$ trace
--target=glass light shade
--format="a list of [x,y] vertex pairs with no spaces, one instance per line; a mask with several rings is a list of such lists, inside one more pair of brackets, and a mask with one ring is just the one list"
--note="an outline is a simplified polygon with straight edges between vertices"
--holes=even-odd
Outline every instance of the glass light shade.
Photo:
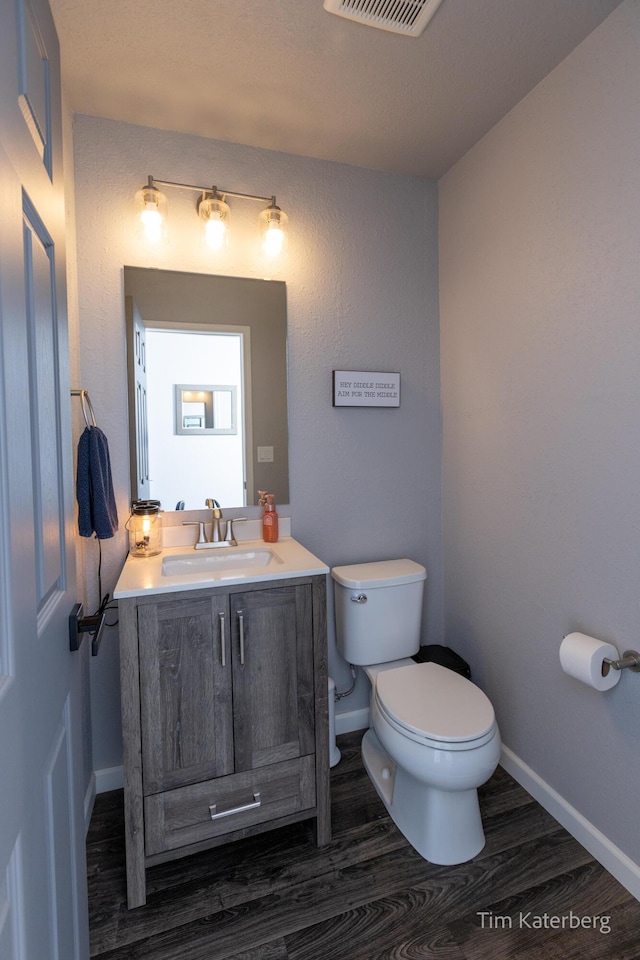
[[271,257],[277,256],[282,252],[286,238],[285,229],[285,225],[288,219],[287,215],[281,211],[273,202],[272,205],[261,212],[260,216],[263,226],[263,235],[262,248],[265,254]]
[[229,206],[218,193],[213,194],[204,194],[198,205],[198,215],[205,223],[205,239],[208,246],[215,250],[220,249],[227,238],[228,218],[230,210]]
[[147,240],[152,243],[158,243],[161,239],[166,218],[167,206],[166,198],[154,185],[150,183],[136,193],[135,200],[144,234]]

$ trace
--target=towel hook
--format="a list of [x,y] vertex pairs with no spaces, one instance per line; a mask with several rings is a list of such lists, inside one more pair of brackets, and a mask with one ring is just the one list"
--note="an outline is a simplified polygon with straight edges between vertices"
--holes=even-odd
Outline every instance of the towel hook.
[[71,389],[71,396],[79,396],[81,400],[82,413],[87,427],[96,427],[97,425],[95,415],[87,389]]

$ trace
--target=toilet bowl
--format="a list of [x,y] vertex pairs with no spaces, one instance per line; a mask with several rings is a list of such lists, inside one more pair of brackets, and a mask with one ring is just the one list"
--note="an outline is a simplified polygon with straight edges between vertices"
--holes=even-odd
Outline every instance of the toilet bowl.
[[476,789],[491,777],[498,763],[501,743],[494,714],[488,698],[468,680],[437,664],[425,663],[397,667],[380,673],[366,670],[372,681],[370,730],[365,734],[362,746],[363,761],[371,780],[397,826],[422,857],[435,864],[451,864],[465,862],[478,854],[485,843]]
[[501,742],[493,708],[485,694],[469,680],[436,663],[416,663],[409,657],[418,650],[425,568],[407,559],[360,564],[334,568],[337,639],[339,650],[348,661],[363,666],[371,684],[370,727],[362,740],[362,758],[366,771],[396,825],[420,855],[434,864],[460,864],[478,855],[485,841],[476,789],[492,776],[499,761]]

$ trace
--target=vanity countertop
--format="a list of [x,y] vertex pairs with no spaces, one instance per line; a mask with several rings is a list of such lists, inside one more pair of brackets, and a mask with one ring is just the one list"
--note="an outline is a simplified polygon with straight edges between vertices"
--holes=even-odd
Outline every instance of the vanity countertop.
[[[329,568],[292,537],[281,537],[275,544],[268,544],[261,540],[239,540],[237,548],[225,547],[197,551],[187,546],[175,546],[164,549],[160,554],[147,558],[128,556],[113,593],[115,599],[188,590],[259,581],[274,581],[295,577],[328,574]],[[252,562],[268,551],[271,555],[268,565],[259,565]],[[209,557],[211,569],[199,569],[199,565],[206,566]],[[234,553],[238,562],[234,563]]]

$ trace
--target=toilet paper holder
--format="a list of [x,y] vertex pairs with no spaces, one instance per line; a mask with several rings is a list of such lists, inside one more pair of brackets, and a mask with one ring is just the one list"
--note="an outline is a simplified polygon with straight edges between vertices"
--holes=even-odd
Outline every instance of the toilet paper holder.
[[615,660],[604,657],[602,665],[602,677],[607,676],[611,668],[619,671],[623,669],[627,668],[635,672],[640,672],[640,653],[633,650],[626,650],[622,658]]

